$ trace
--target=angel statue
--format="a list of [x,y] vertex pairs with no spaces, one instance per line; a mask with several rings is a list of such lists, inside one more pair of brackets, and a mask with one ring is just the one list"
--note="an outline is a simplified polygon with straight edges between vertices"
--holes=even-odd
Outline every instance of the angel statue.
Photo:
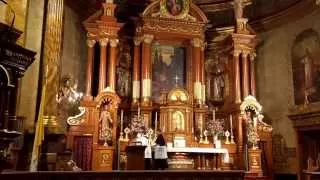
[[100,125],[100,130],[99,128],[100,134],[100,140],[104,141],[104,145],[107,146],[108,146],[108,139],[109,141],[112,137],[112,126],[113,122],[109,108],[109,103],[104,103],[100,115],[99,121]]

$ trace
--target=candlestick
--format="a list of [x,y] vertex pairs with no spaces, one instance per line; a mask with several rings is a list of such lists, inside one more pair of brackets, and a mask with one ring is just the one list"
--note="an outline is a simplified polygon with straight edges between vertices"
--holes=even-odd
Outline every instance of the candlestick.
[[124,112],[125,111],[121,110],[121,114],[120,123],[120,130],[122,133],[123,129],[123,118]]
[[232,120],[233,122],[232,114],[230,114],[230,129],[231,139],[230,144],[235,144],[234,140],[233,131],[233,125]]
[[122,110],[121,109],[120,123],[120,141],[124,140],[123,139],[123,115],[124,111]]
[[213,109],[212,112],[213,117],[213,121],[215,121],[215,109]]
[[233,135],[233,129],[232,124],[233,126],[232,121],[232,114],[230,114],[230,132],[232,137]]
[[155,131],[157,131],[157,111],[155,114]]
[[201,135],[203,132],[203,119],[201,114],[200,116],[200,127]]

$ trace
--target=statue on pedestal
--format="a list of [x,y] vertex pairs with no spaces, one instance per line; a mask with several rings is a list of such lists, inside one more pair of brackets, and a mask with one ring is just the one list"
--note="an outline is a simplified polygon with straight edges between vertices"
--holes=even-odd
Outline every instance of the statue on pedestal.
[[99,120],[100,126],[100,139],[104,141],[104,145],[108,145],[107,141],[111,139],[112,137],[112,126],[113,122],[110,111],[109,112],[109,107],[108,103],[106,103],[102,105],[104,106],[103,107],[101,111]]

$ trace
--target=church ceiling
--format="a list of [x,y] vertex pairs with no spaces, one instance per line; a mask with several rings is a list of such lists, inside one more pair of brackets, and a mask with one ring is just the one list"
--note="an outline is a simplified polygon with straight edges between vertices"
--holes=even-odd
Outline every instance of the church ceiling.
[[[245,11],[244,12],[246,17],[248,17],[251,22],[262,20],[283,12],[291,8],[304,1],[311,1],[309,0],[244,0],[246,5]],[[193,0],[205,13],[213,26],[211,27],[220,27],[231,26],[234,24],[234,20],[232,0]],[[118,14],[118,18],[123,21],[127,21],[128,19],[137,18],[143,10],[152,0],[115,0],[119,5]],[[79,13],[83,19],[87,17],[92,14],[95,10],[100,8],[102,0],[66,0],[68,6],[69,6]]]

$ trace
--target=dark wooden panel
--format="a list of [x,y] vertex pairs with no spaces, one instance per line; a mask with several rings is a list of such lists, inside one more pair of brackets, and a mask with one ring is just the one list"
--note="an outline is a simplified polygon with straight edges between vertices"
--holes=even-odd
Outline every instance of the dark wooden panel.
[[126,171],[94,172],[33,172],[35,173],[27,172],[17,172],[2,174],[0,175],[0,179],[17,179],[21,177],[25,180],[78,180],[78,179],[85,180],[100,180],[105,179],[123,180],[127,179],[134,180],[158,180],[162,179],[169,180],[240,180],[244,179],[244,171],[193,171],[188,171]]

